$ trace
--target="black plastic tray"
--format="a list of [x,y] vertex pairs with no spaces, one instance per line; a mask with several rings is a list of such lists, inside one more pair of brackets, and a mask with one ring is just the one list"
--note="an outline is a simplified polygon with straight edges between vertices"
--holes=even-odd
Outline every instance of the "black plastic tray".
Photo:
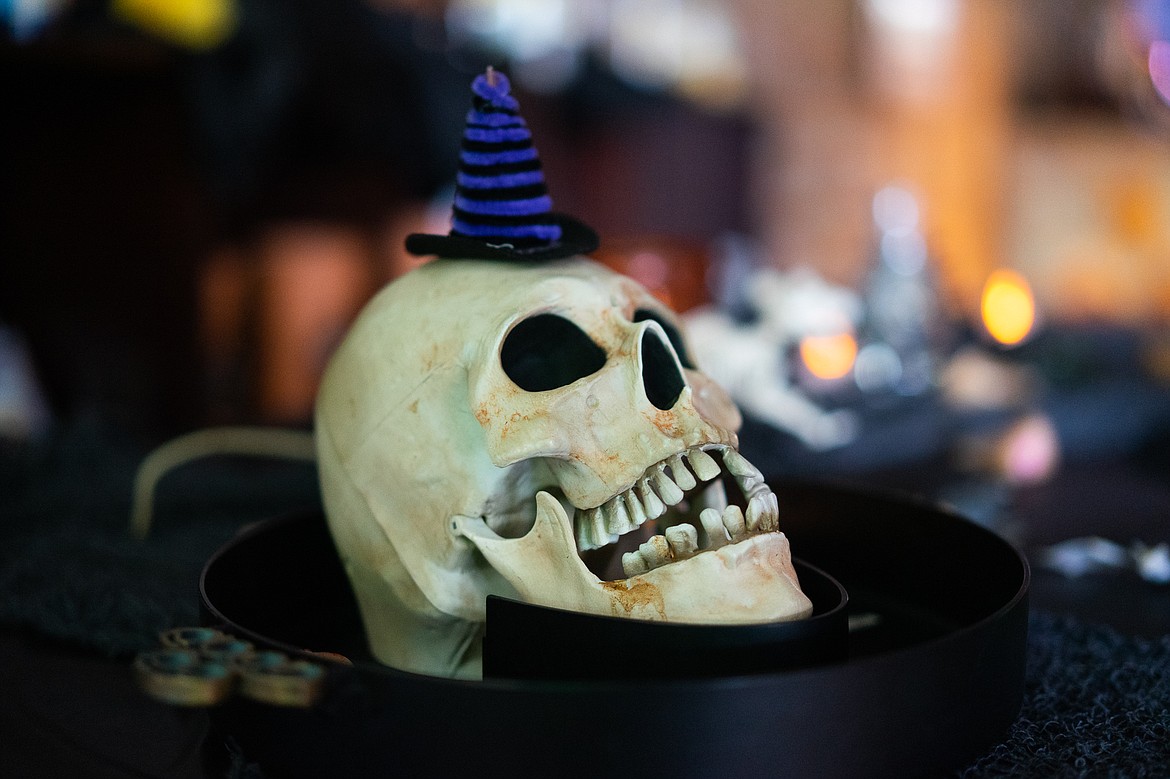
[[[804,658],[795,670],[705,676],[620,674],[620,679],[489,678],[473,682],[426,677],[389,668],[370,661],[355,604],[319,513],[265,523],[236,538],[206,564],[201,583],[206,619],[242,637],[295,654],[308,650],[343,653],[356,664],[332,668],[324,700],[310,710],[285,709],[236,698],[214,710],[214,720],[268,776],[556,775],[561,776],[914,776],[958,768],[1000,740],[1018,712],[1022,696],[1026,640],[1028,567],[1022,556],[996,534],[938,507],[891,494],[773,482],[781,504],[781,523],[798,557],[829,574],[847,590],[852,623],[844,658],[830,652],[817,665]],[[654,668],[655,658],[632,644],[628,656],[611,657],[625,669]]]
[[[813,603],[813,613],[807,618],[784,622],[742,625],[704,625],[657,622],[587,614],[537,606],[494,596],[488,597],[483,666],[485,677],[514,679],[633,680],[713,677],[780,672],[844,661],[848,658],[848,597],[842,585],[822,571],[797,558],[793,561],[802,589]],[[645,658],[644,662],[624,662],[628,657]]]

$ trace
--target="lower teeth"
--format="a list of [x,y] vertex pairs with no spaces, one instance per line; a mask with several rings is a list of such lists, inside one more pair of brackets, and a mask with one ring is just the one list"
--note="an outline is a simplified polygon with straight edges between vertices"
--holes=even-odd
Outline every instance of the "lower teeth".
[[636,551],[626,552],[622,557],[622,569],[626,578],[646,573],[664,565],[675,562],[746,539],[750,536],[777,530],[774,513],[767,510],[767,506],[754,513],[755,525],[751,528],[742,510],[737,505],[729,505],[721,512],[713,508],[704,509],[699,516],[706,537],[704,545],[699,546],[699,533],[694,525],[684,522],[671,526],[664,531],[664,535],[656,535],[640,545]]
[[723,523],[720,512],[713,508],[706,508],[700,514],[700,521],[707,535],[708,549],[715,549],[725,545],[730,541],[730,537]]

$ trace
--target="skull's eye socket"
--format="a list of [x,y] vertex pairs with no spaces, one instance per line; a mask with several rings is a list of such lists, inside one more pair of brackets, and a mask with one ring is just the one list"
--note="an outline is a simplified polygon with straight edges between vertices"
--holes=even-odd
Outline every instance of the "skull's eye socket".
[[649,309],[639,309],[634,313],[633,320],[636,323],[649,320],[657,323],[666,335],[682,366],[689,370],[695,370],[696,368],[687,351],[680,332],[677,328],[666,319],[657,313]]
[[524,320],[514,326],[504,340],[500,356],[502,367],[507,376],[524,391],[536,392],[559,388],[600,370],[606,362],[606,354],[592,339],[570,320],[554,314],[540,314]]

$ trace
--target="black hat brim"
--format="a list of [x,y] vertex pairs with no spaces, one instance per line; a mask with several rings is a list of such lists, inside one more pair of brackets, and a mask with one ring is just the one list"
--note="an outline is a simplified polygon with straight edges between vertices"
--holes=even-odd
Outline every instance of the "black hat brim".
[[551,244],[526,248],[518,248],[505,243],[495,244],[483,239],[460,236],[415,233],[406,237],[405,246],[407,251],[416,256],[432,255],[444,258],[500,260],[544,261],[593,252],[599,246],[599,239],[595,231],[583,223],[567,215],[554,213],[541,218],[542,223],[548,217],[562,228],[561,240]]

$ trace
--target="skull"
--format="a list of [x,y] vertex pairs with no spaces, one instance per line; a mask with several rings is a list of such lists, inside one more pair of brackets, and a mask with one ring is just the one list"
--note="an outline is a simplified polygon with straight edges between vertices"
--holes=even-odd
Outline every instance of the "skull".
[[[316,420],[322,489],[329,526],[357,598],[372,650],[381,662],[408,671],[470,678],[479,674],[487,594],[501,595],[540,605],[605,615],[695,623],[758,623],[806,617],[812,605],[799,589],[785,536],[778,530],[778,503],[758,471],[736,451],[740,413],[723,391],[690,363],[676,317],[638,284],[581,256],[539,265],[450,259],[433,260],[387,286],[367,305],[331,361],[318,398]],[[725,483],[743,492],[728,505]],[[609,574],[601,566],[612,551]]]

